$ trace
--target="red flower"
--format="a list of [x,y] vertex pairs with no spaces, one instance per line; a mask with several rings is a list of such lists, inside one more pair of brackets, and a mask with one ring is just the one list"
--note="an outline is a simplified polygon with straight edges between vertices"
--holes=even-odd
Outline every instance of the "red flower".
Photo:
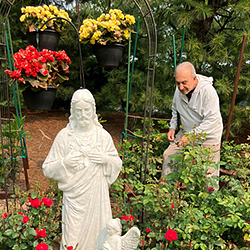
[[40,243],[36,246],[36,250],[48,250],[49,248],[49,246],[45,243]]
[[72,250],[73,248],[73,246],[69,246],[68,248],[67,246],[67,250]]
[[34,237],[36,238],[40,237],[43,238],[47,236],[45,229],[41,230],[37,229],[35,229],[37,233],[38,234]]
[[5,213],[0,216],[0,218],[1,216],[4,220],[9,214],[10,213]]
[[207,189],[209,192],[213,192],[214,190],[215,189],[211,186],[212,187],[208,187]]
[[134,217],[132,215],[128,216],[124,215],[123,217],[120,217],[120,220],[125,220],[126,222],[131,221],[135,220],[134,219]]
[[175,205],[171,205],[172,208],[175,208]]
[[18,212],[18,214],[23,215],[24,215],[22,212]]
[[31,199],[30,202],[32,207],[38,208],[39,207],[42,205],[42,201],[38,199]]
[[148,228],[149,229],[146,229],[147,234],[148,233],[152,231]]
[[142,244],[145,244],[146,243],[145,240],[142,240]]
[[189,246],[192,246],[194,244],[190,243],[189,242]]
[[167,234],[163,236],[171,242],[174,240],[177,240],[177,234],[174,230],[170,229],[165,233]]
[[53,203],[51,199],[43,197],[42,200],[46,206],[51,207],[49,206],[53,205]]
[[24,216],[22,221],[23,223],[27,223],[29,221],[29,217],[28,216]]

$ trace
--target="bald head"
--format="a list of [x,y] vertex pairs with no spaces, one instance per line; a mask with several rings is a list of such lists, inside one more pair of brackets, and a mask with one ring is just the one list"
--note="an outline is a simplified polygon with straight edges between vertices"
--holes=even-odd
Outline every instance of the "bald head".
[[196,71],[192,63],[188,62],[184,62],[180,64],[176,67],[174,76],[176,76],[176,73],[179,71],[184,71],[182,70],[189,71],[191,73],[191,77],[194,78],[196,75]]
[[188,62],[183,62],[176,67],[175,74],[175,78],[177,86],[180,92],[185,95],[187,94],[197,86],[198,82],[196,75],[196,72],[194,67],[193,64],[192,64]]

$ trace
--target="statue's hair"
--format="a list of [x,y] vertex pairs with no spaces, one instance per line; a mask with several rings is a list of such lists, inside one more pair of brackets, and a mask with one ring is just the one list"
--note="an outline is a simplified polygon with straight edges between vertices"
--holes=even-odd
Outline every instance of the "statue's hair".
[[102,127],[102,125],[98,122],[98,118],[96,113],[96,109],[95,100],[93,96],[89,90],[85,89],[80,89],[76,91],[75,91],[72,97],[71,102],[70,112],[71,114],[69,118],[69,122],[68,126],[71,130],[72,132],[75,130],[77,121],[75,115],[75,106],[77,102],[83,101],[91,104],[92,110],[93,110],[93,114],[92,118],[93,122],[96,126]]
[[189,62],[186,61],[186,62],[181,63],[176,67],[174,75],[175,76],[177,71],[184,69],[189,69],[191,72],[191,76],[193,79],[196,75],[196,71],[193,64]]
[[116,229],[116,232],[119,233],[120,236],[122,232],[122,226],[120,222],[120,219],[118,218],[115,219],[111,219],[108,221],[106,226],[110,228]]

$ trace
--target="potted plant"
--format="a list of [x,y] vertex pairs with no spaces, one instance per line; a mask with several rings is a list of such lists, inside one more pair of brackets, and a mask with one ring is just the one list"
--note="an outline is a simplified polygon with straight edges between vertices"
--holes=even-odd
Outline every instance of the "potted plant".
[[130,32],[135,32],[129,27],[135,23],[135,18],[131,15],[124,15],[121,10],[117,9],[111,9],[108,14],[102,14],[96,19],[86,19],[84,20],[79,32],[80,40],[83,44],[89,44],[93,45],[94,51],[96,55],[99,65],[99,66],[118,67],[122,56],[124,47],[124,43],[130,39]]
[[[24,24],[23,32],[28,34],[29,42],[37,48],[39,45],[39,50],[46,49],[55,50],[59,39],[60,35],[65,33],[66,28],[65,27],[67,21],[62,19],[53,19],[47,23],[43,27],[41,26],[49,19],[55,17],[61,17],[71,21],[70,17],[66,11],[61,9],[59,11],[56,6],[50,5],[44,5],[42,6],[38,6],[36,7],[32,6],[28,6],[21,8],[22,16],[21,14],[20,21]],[[39,44],[37,44],[37,35],[39,35]],[[39,29],[42,27],[42,29],[40,31]]]
[[[71,62],[65,51],[60,51],[56,52],[45,49],[40,52],[33,46],[29,45],[25,50],[21,49],[18,52],[14,54],[13,58],[15,62],[14,65],[16,69],[14,71],[6,70],[5,73],[9,74],[13,82],[17,80],[19,84],[20,89],[23,93],[24,99],[28,108],[33,109],[49,110],[53,103],[55,97],[56,91],[60,83],[64,81],[69,79],[66,75],[69,71],[69,65]],[[49,100],[51,96],[52,100]]]

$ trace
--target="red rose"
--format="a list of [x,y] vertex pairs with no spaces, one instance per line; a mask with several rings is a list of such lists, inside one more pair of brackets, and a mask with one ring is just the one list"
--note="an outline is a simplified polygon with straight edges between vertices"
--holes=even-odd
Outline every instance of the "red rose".
[[49,206],[53,205],[53,203],[51,199],[43,197],[42,200],[46,206],[51,207]]
[[47,236],[45,229],[41,230],[37,229],[35,229],[37,233],[38,234],[34,237],[36,238],[40,237],[43,238]]
[[148,233],[152,231],[148,228],[149,229],[146,229],[147,234]]
[[208,187],[207,189],[209,192],[213,192],[214,190],[215,189],[211,186],[212,187]]
[[1,216],[4,220],[9,214],[10,213],[5,213],[0,216],[0,218]]
[[68,248],[67,246],[67,250],[72,250],[73,248],[73,246],[69,246]]
[[163,236],[171,242],[174,240],[177,240],[177,234],[174,230],[170,229],[165,233],[167,234]]
[[128,222],[129,221],[129,217],[125,215],[122,217],[120,217],[120,220],[124,220]]
[[33,199],[30,200],[31,206],[32,206],[36,208],[40,207],[42,203],[42,201],[38,199],[34,199],[32,200]]
[[27,223],[29,221],[29,217],[28,216],[24,216],[22,221],[23,223]]
[[48,250],[49,248],[49,246],[45,243],[40,243],[36,246],[36,250]]

